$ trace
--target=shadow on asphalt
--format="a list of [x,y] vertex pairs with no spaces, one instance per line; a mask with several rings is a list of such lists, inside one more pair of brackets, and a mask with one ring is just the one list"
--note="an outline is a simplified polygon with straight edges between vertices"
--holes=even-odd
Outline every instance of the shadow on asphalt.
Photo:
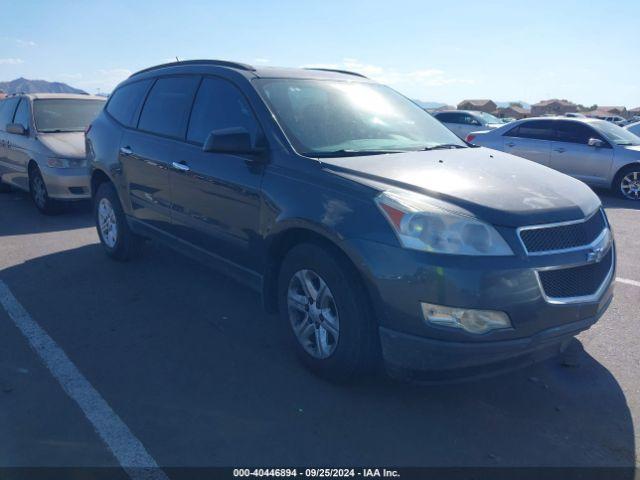
[[[151,242],[143,258],[126,264],[108,260],[96,244],[38,258],[0,272],[0,276],[32,316],[58,343],[161,465],[182,466],[246,465],[263,466],[304,465],[487,466],[544,466],[623,467],[616,478],[632,478],[635,461],[634,427],[625,396],[613,375],[586,352],[579,367],[564,367],[555,359],[493,378],[450,385],[414,386],[379,378],[348,386],[331,385],[309,373],[297,362],[280,321],[261,312],[259,296],[228,279]],[[25,399],[25,408],[36,408],[40,399]]]
[[18,191],[0,192],[0,237],[14,235],[35,234],[47,232],[62,231],[89,227],[95,225],[91,211],[91,203],[87,201],[61,203],[57,212],[52,215],[46,215],[39,213],[26,192]]
[[604,207],[607,208],[617,209],[640,210],[640,201],[629,200],[613,195],[610,191],[598,189],[594,189],[595,192],[600,198]]

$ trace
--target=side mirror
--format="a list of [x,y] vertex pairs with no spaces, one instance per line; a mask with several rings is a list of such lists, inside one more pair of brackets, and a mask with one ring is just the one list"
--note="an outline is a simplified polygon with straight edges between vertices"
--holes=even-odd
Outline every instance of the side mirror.
[[7,124],[6,129],[7,132],[13,134],[22,135],[26,135],[27,131],[25,127],[21,124],[17,123],[10,123],[12,124]]
[[595,148],[601,148],[605,146],[605,144],[603,140],[595,138],[590,138],[588,141],[588,145]]
[[263,149],[253,146],[251,141],[251,137],[248,131],[243,126],[223,129],[215,130],[210,133],[203,146],[203,152],[212,152],[238,154],[256,154],[261,153]]

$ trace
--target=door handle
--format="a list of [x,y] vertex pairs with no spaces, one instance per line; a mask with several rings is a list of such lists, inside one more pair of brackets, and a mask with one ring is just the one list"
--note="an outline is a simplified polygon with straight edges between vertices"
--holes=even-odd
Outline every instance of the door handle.
[[132,149],[128,146],[123,146],[125,147],[120,147],[120,153],[123,155],[132,155],[133,153]]
[[177,170],[185,172],[190,171],[190,168],[186,163],[182,162],[172,162],[172,167]]
[[559,147],[561,148],[557,148],[553,150],[557,152],[560,153],[561,153],[565,152],[565,148]]
[[507,144],[506,142],[506,146],[510,147],[514,147],[515,145],[516,144],[512,142],[508,142]]

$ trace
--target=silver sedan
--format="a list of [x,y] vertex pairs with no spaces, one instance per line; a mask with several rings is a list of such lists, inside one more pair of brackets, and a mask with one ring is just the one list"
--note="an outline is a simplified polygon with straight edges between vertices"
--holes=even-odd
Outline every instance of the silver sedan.
[[471,143],[502,151],[528,159],[575,177],[594,187],[610,188],[615,193],[629,199],[640,201],[640,138],[629,131],[603,120],[583,118],[548,117],[524,119],[514,122],[494,130],[474,132],[468,135],[466,140]]

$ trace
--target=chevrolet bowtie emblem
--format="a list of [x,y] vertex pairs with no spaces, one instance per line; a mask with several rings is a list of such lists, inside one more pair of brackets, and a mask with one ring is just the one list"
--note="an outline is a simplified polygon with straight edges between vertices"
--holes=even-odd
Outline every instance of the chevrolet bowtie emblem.
[[587,254],[587,262],[592,263],[596,263],[601,261],[605,254],[605,247],[597,247],[599,248],[594,248],[590,250]]

